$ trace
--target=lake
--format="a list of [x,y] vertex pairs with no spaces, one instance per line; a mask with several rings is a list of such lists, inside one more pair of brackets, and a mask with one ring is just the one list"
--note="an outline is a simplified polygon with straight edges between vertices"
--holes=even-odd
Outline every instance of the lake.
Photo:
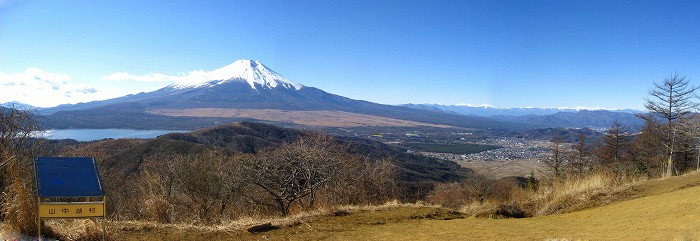
[[46,130],[43,136],[49,139],[72,139],[80,141],[86,141],[99,140],[109,138],[117,139],[121,138],[125,138],[148,139],[157,137],[165,134],[177,132],[186,132],[188,131],[168,130],[141,130],[119,129],[52,129],[50,130]]

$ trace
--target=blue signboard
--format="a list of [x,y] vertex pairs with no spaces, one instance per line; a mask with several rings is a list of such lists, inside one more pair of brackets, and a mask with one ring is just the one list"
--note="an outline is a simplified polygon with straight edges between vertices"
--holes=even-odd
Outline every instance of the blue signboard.
[[104,194],[97,167],[94,158],[86,157],[40,157],[35,160],[36,175],[38,188],[38,192],[41,197],[94,197],[103,196]]

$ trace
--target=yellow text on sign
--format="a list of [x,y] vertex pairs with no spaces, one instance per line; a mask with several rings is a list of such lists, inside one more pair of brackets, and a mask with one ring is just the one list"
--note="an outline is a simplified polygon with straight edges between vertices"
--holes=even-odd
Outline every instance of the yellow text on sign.
[[105,212],[104,211],[104,203],[53,203],[49,204],[39,204],[39,218],[70,218],[93,217],[103,217]]

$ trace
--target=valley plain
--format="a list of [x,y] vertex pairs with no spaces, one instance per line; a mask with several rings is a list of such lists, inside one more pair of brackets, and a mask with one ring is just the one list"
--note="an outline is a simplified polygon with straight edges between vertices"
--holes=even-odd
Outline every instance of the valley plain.
[[184,109],[158,109],[148,110],[149,113],[168,116],[185,117],[208,117],[231,118],[253,118],[258,120],[287,123],[317,127],[363,127],[367,126],[388,127],[418,127],[455,128],[450,126],[390,118],[341,111],[323,110],[301,110],[297,111],[273,109],[238,109],[216,108],[188,108]]

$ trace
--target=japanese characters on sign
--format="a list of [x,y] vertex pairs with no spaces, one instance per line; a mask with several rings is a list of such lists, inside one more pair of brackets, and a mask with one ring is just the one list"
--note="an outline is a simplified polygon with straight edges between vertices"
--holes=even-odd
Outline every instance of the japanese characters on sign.
[[97,217],[104,217],[104,207],[103,203],[51,203],[49,204],[39,204],[39,216],[42,218],[74,218]]

